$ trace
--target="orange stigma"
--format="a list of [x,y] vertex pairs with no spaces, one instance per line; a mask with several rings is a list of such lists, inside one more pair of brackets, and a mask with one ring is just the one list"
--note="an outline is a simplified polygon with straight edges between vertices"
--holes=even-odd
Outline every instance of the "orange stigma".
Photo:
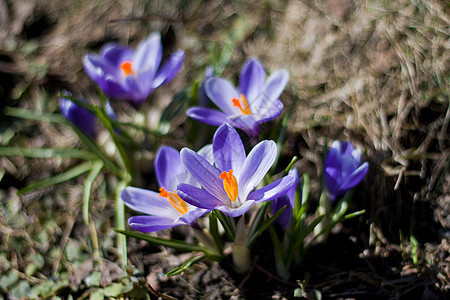
[[222,172],[218,178],[223,179],[223,184],[226,192],[229,198],[234,202],[235,202],[238,195],[238,184],[235,176],[232,174],[233,172],[232,168],[229,172]]
[[124,76],[135,75],[135,74],[132,68],[132,63],[128,61],[124,61],[124,62],[120,64],[120,68],[123,72]]
[[[243,115],[251,115],[251,111],[248,103],[245,96],[242,93],[240,96],[241,100],[236,98],[233,98],[232,101],[234,107],[238,107]],[[242,99],[242,103],[241,105],[241,101]],[[243,107],[242,105],[243,103]]]
[[188,208],[186,202],[179,197],[176,192],[170,192],[166,191],[162,186],[159,190],[160,191],[159,196],[166,198],[169,202],[176,210],[182,214],[186,214],[188,212]]

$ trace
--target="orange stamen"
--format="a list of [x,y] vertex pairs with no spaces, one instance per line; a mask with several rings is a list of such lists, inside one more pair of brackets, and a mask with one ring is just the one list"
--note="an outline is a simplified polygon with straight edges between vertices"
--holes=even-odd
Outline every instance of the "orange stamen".
[[224,180],[223,181],[224,188],[229,198],[234,202],[235,202],[238,195],[238,184],[235,176],[232,174],[233,172],[232,168],[229,172],[222,172],[219,177],[219,178]]
[[[240,97],[242,99],[233,98],[232,101],[234,107],[238,107],[241,111],[242,114],[247,115],[251,115],[251,111],[248,103],[246,99],[245,95],[241,94]],[[241,99],[244,106],[244,107],[241,105]]]
[[166,198],[169,202],[176,210],[182,214],[186,214],[188,212],[188,208],[186,202],[179,197],[176,192],[170,192],[166,191],[162,186],[159,190],[160,191],[159,196]]
[[135,74],[132,68],[132,63],[128,61],[123,61],[125,62],[121,63],[120,67],[124,74],[124,76],[135,75]]

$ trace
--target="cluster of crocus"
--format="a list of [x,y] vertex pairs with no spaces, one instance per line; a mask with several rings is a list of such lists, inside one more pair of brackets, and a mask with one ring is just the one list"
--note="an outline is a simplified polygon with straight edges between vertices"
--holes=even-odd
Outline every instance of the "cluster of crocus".
[[226,123],[218,128],[213,140],[212,148],[207,146],[197,153],[187,148],[182,149],[180,154],[175,149],[164,146],[158,152],[155,159],[156,176],[161,187],[159,193],[131,187],[126,188],[121,195],[122,199],[130,208],[150,215],[129,218],[129,223],[133,228],[143,231],[154,231],[179,225],[189,224],[206,212],[216,209],[232,217],[242,216],[253,204],[275,199],[285,194],[291,187],[295,181],[295,177],[291,174],[259,189],[255,189],[264,177],[274,162],[276,153],[276,144],[272,141],[262,141],[246,156],[243,144],[236,130]]
[[[348,142],[337,141],[332,144],[324,163],[324,180],[329,196],[327,209],[322,209],[320,199],[316,217],[309,225],[305,224],[307,196],[296,202],[296,196],[300,194],[300,177],[297,169],[293,168],[284,176],[274,181],[268,174],[277,157],[277,146],[274,141],[263,140],[253,146],[247,155],[243,142],[236,129],[244,131],[255,142],[259,135],[261,124],[274,119],[282,113],[283,105],[279,98],[287,83],[289,76],[286,70],[277,70],[266,79],[266,71],[259,60],[252,58],[245,63],[240,74],[239,87],[235,88],[231,82],[226,79],[213,76],[213,67],[206,68],[205,79],[199,91],[199,106],[189,108],[187,114],[190,118],[218,127],[210,144],[197,152],[186,147],[180,151],[168,146],[159,147],[153,163],[160,190],[153,191],[135,187],[127,187],[121,191],[120,197],[128,207],[143,214],[129,218],[128,222],[132,228],[145,232],[159,231],[181,225],[187,225],[199,229],[197,219],[210,212],[211,234],[198,230],[199,242],[217,249],[210,253],[222,252],[223,246],[217,224],[220,220],[232,246],[233,259],[239,270],[244,271],[249,267],[249,249],[258,235],[276,220],[285,233],[283,248],[271,232],[275,247],[279,249],[277,267],[284,275],[288,274],[289,264],[303,247],[303,240],[309,233],[318,232],[313,240],[328,230],[330,222],[342,222],[347,205],[336,214],[330,211],[331,203],[357,185],[368,172],[368,163],[361,163],[361,154]],[[160,68],[162,53],[161,36],[154,32],[134,50],[115,44],[110,44],[103,47],[99,55],[89,54],[84,57],[84,66],[87,73],[101,88],[106,95],[115,99],[128,101],[137,107],[143,103],[154,89],[172,80],[180,70],[184,59],[184,52],[180,50],[171,55],[166,63]],[[95,116],[62,96],[60,105],[62,114],[89,136],[95,136]],[[244,226],[246,218],[242,216],[256,206],[258,210],[248,227]],[[114,112],[107,101],[103,111],[113,119],[117,119]],[[220,110],[204,107],[213,102]],[[266,209],[270,204],[272,212],[266,214]],[[262,225],[265,219],[268,224]]]
[[171,81],[178,73],[182,65],[185,56],[184,51],[179,50],[172,54],[164,65],[160,67],[162,56],[162,50],[161,37],[159,33],[153,33],[149,37],[139,44],[136,50],[116,44],[109,44],[104,46],[99,55],[93,54],[87,54],[84,58],[84,67],[86,72],[101,88],[106,95],[115,99],[128,101],[137,107],[143,104],[150,94],[158,87]]
[[187,110],[187,116],[204,123],[216,126],[226,123],[243,130],[250,136],[257,137],[260,130],[260,124],[274,119],[280,115],[283,109],[283,103],[278,99],[287,84],[289,76],[287,71],[283,69],[275,72],[266,80],[265,69],[259,60],[253,58],[247,61],[244,65],[241,71],[239,89],[236,89],[228,80],[221,78],[213,77],[205,81],[204,86],[204,91],[208,97],[221,111],[204,107],[193,107]]

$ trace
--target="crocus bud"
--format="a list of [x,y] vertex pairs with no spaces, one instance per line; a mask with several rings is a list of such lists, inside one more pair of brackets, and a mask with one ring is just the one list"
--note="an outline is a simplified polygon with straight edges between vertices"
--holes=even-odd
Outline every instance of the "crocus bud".
[[[79,106],[69,99],[64,97],[64,96],[60,98],[60,108],[62,115],[70,121],[77,127],[87,135],[92,138],[96,137],[97,132],[96,123],[96,117],[91,113],[85,109]],[[71,97],[71,93],[67,91],[64,91],[63,94]]]
[[361,155],[357,149],[349,142],[335,141],[332,145],[325,159],[324,166],[324,177],[325,185],[329,192],[331,200],[334,201],[346,192],[354,187],[363,179],[367,172],[369,166],[367,162],[361,164]]

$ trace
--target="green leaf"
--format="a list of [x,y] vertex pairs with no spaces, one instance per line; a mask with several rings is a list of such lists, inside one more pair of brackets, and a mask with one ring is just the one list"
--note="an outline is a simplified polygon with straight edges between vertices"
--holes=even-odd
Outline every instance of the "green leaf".
[[59,174],[52,177],[37,181],[22,189],[18,191],[18,194],[23,194],[34,190],[43,188],[64,182],[74,178],[86,172],[91,168],[91,162],[87,162],[79,165],[65,172]]
[[127,176],[133,178],[134,172],[134,167],[123,145],[113,127],[109,117],[107,116],[106,112],[99,109],[98,107],[94,106],[95,112],[97,116],[104,126],[107,129],[111,136],[115,144],[124,165],[127,171]]
[[37,121],[41,121],[58,123],[67,124],[71,122],[69,121],[61,115],[60,114],[44,113],[38,111],[19,108],[11,107],[6,107],[4,110],[4,114],[7,116]]
[[7,274],[0,277],[0,286],[2,289],[6,289],[13,285],[18,279],[18,275],[14,270],[10,270]]
[[170,271],[165,275],[168,277],[169,277],[181,274],[185,272],[187,270],[194,264],[206,258],[206,256],[204,255],[199,255],[201,256],[196,256],[192,257],[187,260],[180,266]]
[[287,167],[286,166],[284,173],[285,171],[285,175],[287,175],[296,161],[299,159],[297,158],[299,157],[295,156],[291,159],[291,161]]
[[230,242],[234,242],[236,231],[234,220],[227,215],[218,210],[214,210],[210,213],[215,213],[218,219],[221,223],[224,229],[228,239]]
[[223,242],[219,232],[218,222],[216,214],[210,213],[209,216],[209,222],[210,226],[209,230],[214,239],[219,251],[222,252],[223,250]]
[[124,172],[113,162],[111,160],[103,151],[103,150],[99,148],[97,144],[94,142],[87,136],[76,126],[72,123],[70,121],[68,125],[72,127],[72,128],[77,134],[81,141],[87,146],[91,153],[92,153],[98,157],[99,159],[103,161],[106,167],[118,177],[124,180],[127,176],[126,172]]
[[99,174],[104,165],[101,160],[97,160],[92,166],[92,168],[85,180],[83,190],[83,219],[86,225],[89,225],[89,210],[90,196],[92,188],[93,183],[95,179]]
[[248,232],[248,236],[253,236],[258,228],[259,228],[264,219],[264,216],[268,206],[268,202],[266,202],[262,204],[252,222],[250,225],[249,231]]
[[85,281],[87,287],[95,286],[99,286],[102,278],[102,274],[100,272],[96,271],[94,271],[86,277],[84,281]]
[[287,206],[286,205],[281,208],[271,217],[249,238],[248,243],[248,248],[252,248],[251,247],[256,240],[256,238],[260,236],[279,216],[284,212]]
[[123,291],[124,286],[120,283],[113,283],[113,284],[109,286],[104,288],[104,295],[108,297],[116,297],[124,292]]
[[[121,182],[117,185],[116,192],[116,221],[119,231],[125,231],[125,206],[123,201],[121,200],[120,193],[128,184],[125,182]],[[119,235],[117,240],[119,253],[121,258],[122,267],[125,269],[127,265],[127,248],[126,235]]]
[[99,290],[98,290],[94,291],[94,292],[90,294],[89,299],[92,300],[104,300],[104,295],[103,291]]
[[11,289],[11,293],[17,298],[21,299],[28,295],[31,289],[30,285],[27,281],[23,280],[22,280],[20,281],[19,281],[17,285],[16,285]]
[[166,239],[150,236],[143,234],[135,232],[128,231],[126,230],[114,229],[114,231],[125,235],[129,237],[133,237],[138,239],[143,240],[159,245],[176,249],[180,250],[193,252],[194,251],[207,253],[209,252],[207,248],[197,245],[184,242],[185,241],[170,239]]
[[67,95],[61,93],[59,96],[61,98],[65,98],[70,100],[78,106],[92,113],[93,114],[95,114],[95,105],[90,104],[89,102],[81,100],[73,96]]
[[0,147],[0,155],[9,156],[16,156],[32,158],[51,158],[55,157],[84,159],[87,160],[94,159],[96,156],[89,152],[84,150],[79,149],[63,148],[33,148],[11,147]]
[[270,225],[269,230],[270,234],[274,248],[277,259],[281,262],[283,266],[286,266],[286,262],[280,241],[279,240],[276,232],[272,225],[271,227]]

